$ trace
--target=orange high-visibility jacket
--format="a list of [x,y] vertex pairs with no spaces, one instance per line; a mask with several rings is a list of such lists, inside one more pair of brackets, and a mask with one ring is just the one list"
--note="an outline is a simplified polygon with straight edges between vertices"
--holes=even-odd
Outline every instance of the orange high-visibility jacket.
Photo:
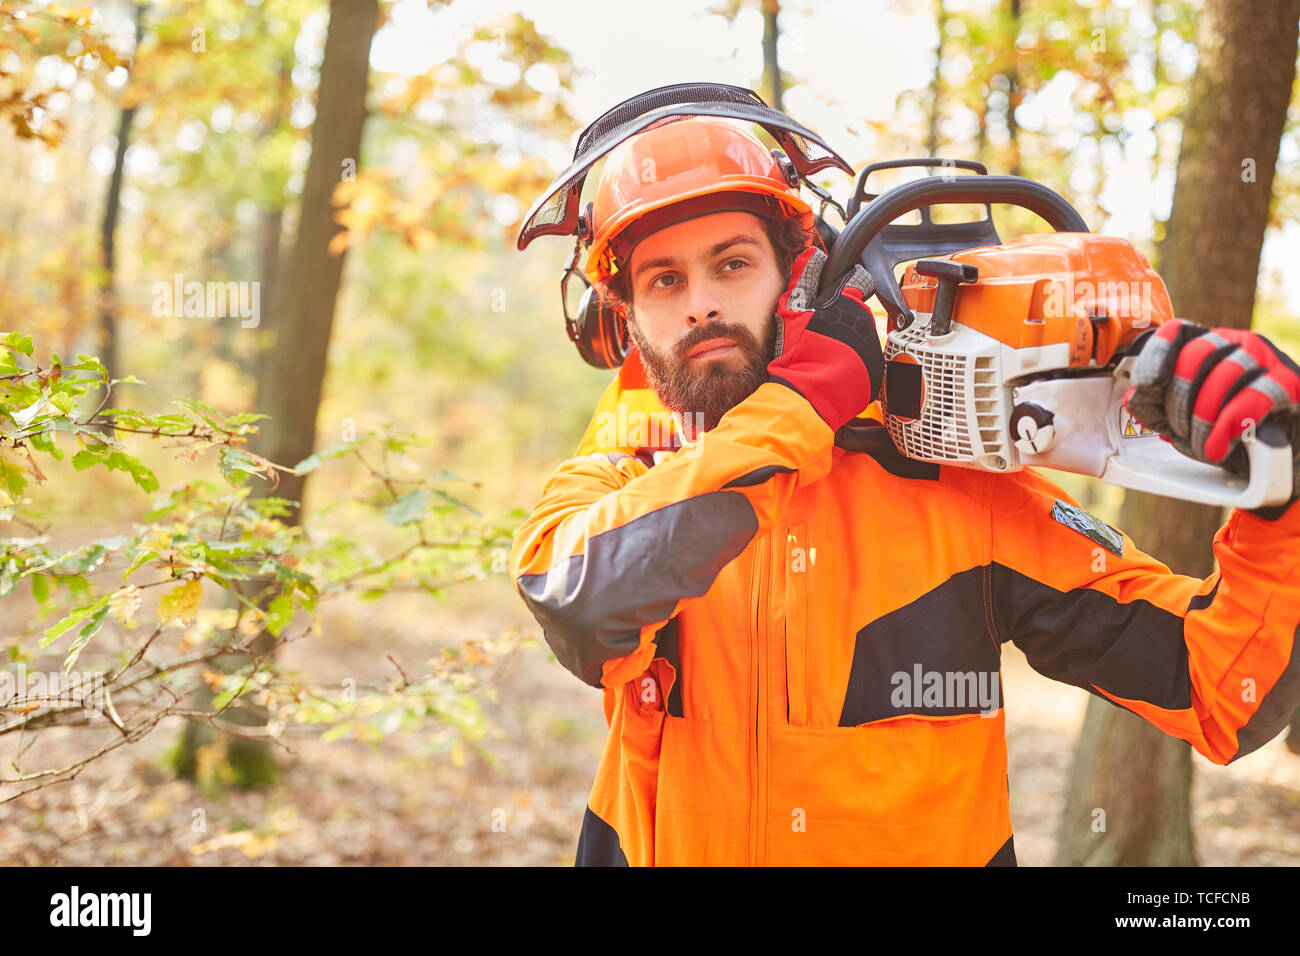
[[[693,444],[654,459],[629,447],[584,454],[560,465],[516,535],[511,559],[515,584],[561,664],[603,692],[609,733],[583,821],[576,860],[579,865],[1014,865],[1000,675],[1000,646],[1013,640],[1036,670],[1128,709],[1222,765],[1251,752],[1278,734],[1300,702],[1300,503],[1273,520],[1235,510],[1213,540],[1219,570],[1204,580],[1178,575],[1134,546],[1130,538],[1083,513],[1062,489],[1031,468],[1005,475],[915,462],[900,456],[880,422],[860,419],[834,434],[798,392],[768,381]],[[612,436],[645,425],[637,410],[656,407],[643,388],[622,390],[615,378],[597,411]],[[578,452],[599,447],[595,418]]]

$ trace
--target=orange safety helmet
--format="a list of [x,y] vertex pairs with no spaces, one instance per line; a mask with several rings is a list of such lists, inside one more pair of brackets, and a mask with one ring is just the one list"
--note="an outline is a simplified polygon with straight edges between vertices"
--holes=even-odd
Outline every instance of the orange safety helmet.
[[671,224],[715,212],[741,210],[772,219],[784,213],[811,213],[811,208],[798,194],[799,177],[791,160],[779,149],[767,149],[758,138],[732,120],[709,116],[671,117],[619,144],[607,155],[593,202],[583,219],[586,234],[592,238],[584,272],[594,282],[604,282],[624,265],[636,244],[644,237]]

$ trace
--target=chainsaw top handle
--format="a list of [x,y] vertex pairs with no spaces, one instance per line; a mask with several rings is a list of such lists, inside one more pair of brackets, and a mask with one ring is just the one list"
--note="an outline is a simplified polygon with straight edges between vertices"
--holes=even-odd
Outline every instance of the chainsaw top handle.
[[[858,213],[863,205],[877,198],[879,194],[866,191],[871,175],[879,171],[904,168],[934,168],[967,170],[987,177],[987,169],[984,164],[977,161],[932,157],[920,157],[889,160],[872,163],[862,169],[857,178],[854,191],[848,204],[846,222]],[[928,207],[921,207],[922,224],[931,225]]]
[[[953,177],[929,177],[894,187],[872,199],[851,218],[832,245],[823,275],[822,288],[830,288],[859,261],[874,277],[877,296],[887,312],[891,329],[905,328],[913,317],[893,272],[898,263],[928,256],[950,254],[970,247],[1001,244],[990,222],[943,225],[890,225],[895,219],[911,211],[937,204],[981,204],[1000,203],[1020,206],[1041,217],[1057,232],[1090,232],[1083,218],[1064,197],[1042,184],[1022,177],[977,175]],[[916,161],[900,161],[896,165],[921,164]],[[864,188],[861,181],[854,200]],[[956,161],[939,162],[948,167]]]

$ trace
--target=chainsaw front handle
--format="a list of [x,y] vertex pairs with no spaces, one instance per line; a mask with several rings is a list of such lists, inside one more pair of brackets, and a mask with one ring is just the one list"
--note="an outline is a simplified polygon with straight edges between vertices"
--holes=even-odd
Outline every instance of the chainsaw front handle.
[[[1248,459],[1249,477],[1240,476],[1212,463],[1191,458],[1152,430],[1139,430],[1124,404],[1136,356],[1130,351],[1112,372],[1083,376],[1042,378],[1016,385],[1011,391],[1013,443],[1006,471],[1028,466],[1052,468],[1093,477],[1114,485],[1196,503],[1248,509],[1277,506],[1293,496],[1293,453],[1282,429],[1269,417],[1261,421],[1253,434],[1243,437]],[[1033,411],[1051,410],[1049,415],[1033,415]]]

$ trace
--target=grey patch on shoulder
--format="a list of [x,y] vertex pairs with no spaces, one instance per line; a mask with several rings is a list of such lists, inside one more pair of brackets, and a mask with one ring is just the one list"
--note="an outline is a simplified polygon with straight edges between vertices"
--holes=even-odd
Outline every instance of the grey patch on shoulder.
[[1054,504],[1051,514],[1054,519],[1065,526],[1082,534],[1101,545],[1117,556],[1122,557],[1123,539],[1121,532],[1087,512],[1079,508],[1057,499]]

